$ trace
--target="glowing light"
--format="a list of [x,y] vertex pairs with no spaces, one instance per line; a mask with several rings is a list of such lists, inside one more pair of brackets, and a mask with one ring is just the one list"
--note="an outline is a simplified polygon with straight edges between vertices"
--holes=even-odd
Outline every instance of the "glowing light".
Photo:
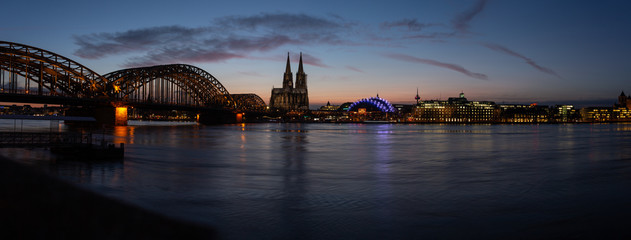
[[120,86],[114,85],[114,92],[116,93],[120,92]]
[[372,97],[368,99],[365,98],[351,104],[348,109],[347,111],[350,111],[357,107],[361,104],[368,104],[373,106],[379,109],[380,111],[385,112],[395,112],[396,110],[387,100],[377,97]]
[[128,125],[127,124],[127,108],[125,107],[116,107],[115,110],[115,125],[120,126]]

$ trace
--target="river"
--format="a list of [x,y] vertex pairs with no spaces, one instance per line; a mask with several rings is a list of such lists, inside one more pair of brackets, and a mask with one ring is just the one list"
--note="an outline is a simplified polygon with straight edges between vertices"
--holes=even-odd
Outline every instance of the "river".
[[[174,217],[216,227],[224,239],[316,239],[523,238],[589,238],[610,235],[628,237],[631,211],[631,124],[504,125],[372,124],[252,124],[205,126],[192,123],[131,122],[129,126],[111,128],[97,131],[104,139],[125,144],[125,162],[100,162],[92,163],[60,160],[43,149],[2,149],[2,155],[42,169],[87,189]],[[2,119],[3,131],[27,131],[31,129],[66,132],[68,127],[58,123],[30,123]]]

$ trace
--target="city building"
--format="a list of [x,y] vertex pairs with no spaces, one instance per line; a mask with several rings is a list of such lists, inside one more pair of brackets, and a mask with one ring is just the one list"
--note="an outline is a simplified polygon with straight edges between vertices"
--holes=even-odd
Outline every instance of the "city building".
[[297,110],[301,111],[308,110],[309,106],[309,101],[307,87],[307,76],[303,69],[302,53],[300,53],[300,57],[298,71],[296,74],[296,83],[294,88],[293,76],[291,71],[289,53],[288,54],[286,68],[283,78],[283,84],[282,88],[273,88],[272,91],[269,106],[272,109],[287,111],[293,111]]
[[614,107],[612,110],[612,116],[611,116],[613,121],[631,121],[631,96],[626,96],[623,91],[620,96],[618,98],[618,103],[614,105]]
[[311,110],[310,113],[313,118],[313,122],[345,122],[348,118],[348,114],[344,114],[347,112],[340,110],[340,105],[334,105],[329,102],[325,106],[321,106],[318,110]]
[[37,107],[33,107],[30,105],[19,105],[13,104],[11,105],[0,105],[0,115],[18,115],[41,116],[52,116],[63,115],[64,109],[66,108],[59,106],[48,106],[46,103],[42,106]]
[[551,118],[551,112],[550,107],[543,105],[539,105],[535,103],[529,105],[515,104],[503,104],[498,106],[499,110],[499,117],[498,122],[503,123],[549,123]]
[[325,106],[321,106],[319,110],[322,111],[334,111],[338,110],[340,106],[335,105],[331,105],[330,102],[329,100]]
[[452,97],[447,100],[431,100],[419,101],[415,108],[412,110],[412,116],[407,120],[413,122],[446,123],[489,123],[497,121],[498,112],[495,103],[488,101],[469,101],[464,97],[464,93],[460,93],[459,97]]
[[559,123],[567,123],[576,122],[580,119],[579,116],[579,112],[576,111],[573,105],[556,105],[553,111],[554,118],[554,122]]
[[545,123],[608,122],[631,122],[631,110],[628,106],[631,102],[631,96],[627,96],[623,93],[619,96],[618,101],[611,107],[586,107],[579,110],[575,109],[574,105],[560,105],[548,106],[535,103],[529,104],[497,104],[491,101],[469,101],[462,92],[458,97],[451,97],[446,100],[421,100],[417,89],[417,94],[413,98],[418,104],[392,104],[378,96],[359,100],[355,102],[349,102],[336,106],[329,103],[318,110],[310,111],[314,122],[384,122],[433,123],[507,123],[511,124],[516,123],[534,124]]
[[622,108],[631,109],[631,94],[630,96],[626,96],[624,92],[623,90],[618,98],[618,103],[613,106],[615,107]]
[[613,108],[611,107],[588,107],[580,109],[581,121],[584,122],[608,122],[612,120],[612,112]]
[[631,121],[631,96],[628,96],[622,91],[618,98],[618,102],[611,107],[588,107],[580,109],[580,116],[582,122],[627,122]]

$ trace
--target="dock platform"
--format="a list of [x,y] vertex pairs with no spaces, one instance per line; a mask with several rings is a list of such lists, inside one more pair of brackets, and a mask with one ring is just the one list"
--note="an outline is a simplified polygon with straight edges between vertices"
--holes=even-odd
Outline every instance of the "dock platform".
[[122,160],[124,157],[124,144],[121,143],[119,147],[101,140],[94,140],[91,133],[61,132],[0,132],[0,148],[49,148],[51,152],[64,158],[75,159],[110,160]]

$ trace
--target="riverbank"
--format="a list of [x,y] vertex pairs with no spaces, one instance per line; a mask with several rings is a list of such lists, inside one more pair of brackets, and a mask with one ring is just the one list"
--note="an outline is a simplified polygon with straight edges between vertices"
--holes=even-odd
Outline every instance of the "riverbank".
[[80,188],[35,169],[20,164],[0,156],[0,222],[0,239],[177,239],[212,239],[217,238],[216,231],[206,226],[175,220],[119,201],[107,198]]

